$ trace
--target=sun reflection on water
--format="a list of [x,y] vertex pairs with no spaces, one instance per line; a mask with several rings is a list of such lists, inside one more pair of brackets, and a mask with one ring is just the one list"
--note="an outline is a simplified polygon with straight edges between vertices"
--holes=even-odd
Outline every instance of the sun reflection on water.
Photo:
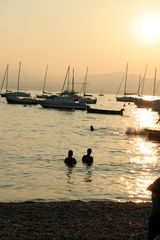
[[128,179],[122,179],[125,183],[128,193],[129,198],[132,199],[136,199],[137,203],[138,202],[142,200],[138,200],[137,195],[140,199],[144,199],[145,202],[147,200],[146,199],[150,198],[151,193],[147,190],[147,187],[155,180],[152,171],[158,163],[158,149],[156,144],[152,142],[148,141],[144,138],[137,137],[132,141],[133,147],[133,153],[129,160],[130,164],[132,164],[132,170],[130,170],[130,174],[131,173],[128,177]]
[[130,199],[134,199],[134,202],[136,198],[136,202],[141,202],[143,198],[145,202],[147,200],[149,199],[151,194],[150,193],[147,189],[147,188],[152,181],[153,180],[149,174],[144,174],[143,176],[143,174],[137,178],[134,183],[134,186],[130,184],[130,183],[126,181],[126,185],[128,192],[129,197]]
[[135,113],[135,119],[138,124],[140,128],[144,128],[148,127],[151,128],[156,126],[156,123],[158,119],[158,115],[157,112],[152,112],[149,108],[148,110],[146,109],[137,109],[137,111]]
[[[156,163],[158,160],[158,151],[154,144],[151,142],[144,140],[146,139],[141,138],[137,138],[135,142],[134,140],[134,146],[137,152],[137,155],[133,157],[130,158],[130,162],[133,163],[140,164],[144,166],[142,167],[147,167],[149,163],[150,164],[156,164]],[[138,156],[140,155],[141,157]]]

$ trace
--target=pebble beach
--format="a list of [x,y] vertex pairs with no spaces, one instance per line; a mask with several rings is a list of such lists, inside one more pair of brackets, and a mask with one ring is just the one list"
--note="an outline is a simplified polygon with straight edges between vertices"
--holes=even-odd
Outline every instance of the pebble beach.
[[83,239],[87,240],[91,239],[96,240],[96,239],[113,240],[147,240],[148,226],[148,219],[151,212],[151,202],[143,203],[123,202],[101,201],[94,201],[86,202],[77,200],[75,201],[53,202],[30,202],[32,201],[15,203],[0,203],[0,239],[5,240],[62,240],[60,239],[73,240]]

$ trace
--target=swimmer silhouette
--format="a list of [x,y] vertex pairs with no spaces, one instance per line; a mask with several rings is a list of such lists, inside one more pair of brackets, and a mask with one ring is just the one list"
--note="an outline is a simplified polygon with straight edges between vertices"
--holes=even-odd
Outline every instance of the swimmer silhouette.
[[93,158],[94,157],[90,156],[92,152],[92,149],[90,148],[87,149],[87,154],[85,155],[83,155],[82,160],[83,163],[89,165],[93,164]]
[[90,129],[92,131],[94,131],[94,128],[91,124]]
[[76,159],[71,156],[73,156],[73,152],[74,151],[70,150],[68,152],[68,156],[69,157],[65,158],[64,163],[69,166],[72,166],[76,164],[77,163]]

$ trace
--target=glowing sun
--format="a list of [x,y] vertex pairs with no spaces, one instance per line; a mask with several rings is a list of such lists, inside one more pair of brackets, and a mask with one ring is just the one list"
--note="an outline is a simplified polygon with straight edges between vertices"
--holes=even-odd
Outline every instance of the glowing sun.
[[160,40],[160,17],[158,16],[149,15],[147,16],[143,16],[138,19],[137,20],[135,23],[134,28],[136,35],[140,40],[151,42]]

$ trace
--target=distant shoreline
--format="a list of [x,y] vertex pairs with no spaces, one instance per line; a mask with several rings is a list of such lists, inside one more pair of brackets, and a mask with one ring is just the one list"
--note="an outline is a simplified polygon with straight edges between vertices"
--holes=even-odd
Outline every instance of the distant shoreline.
[[151,202],[142,203],[126,202],[98,201],[85,202],[76,200],[75,201],[51,202],[31,202],[33,201],[15,203],[11,202],[10,203],[0,202],[0,222],[1,226],[0,231],[0,240],[6,240],[17,239],[35,240],[68,239],[83,239],[87,240],[91,239],[118,240],[139,239],[143,240],[147,239],[148,227],[148,219],[151,212]]

